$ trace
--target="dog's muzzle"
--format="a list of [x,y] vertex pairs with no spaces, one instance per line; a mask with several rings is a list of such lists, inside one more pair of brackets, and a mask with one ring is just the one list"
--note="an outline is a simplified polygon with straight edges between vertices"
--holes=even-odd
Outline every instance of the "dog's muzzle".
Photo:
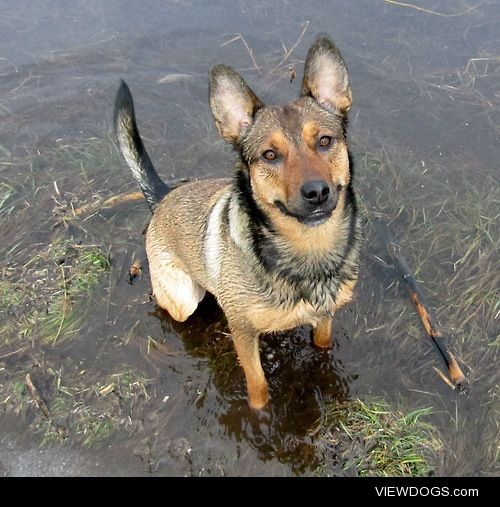
[[294,218],[305,225],[314,226],[321,225],[330,218],[338,203],[339,195],[339,189],[329,186],[326,182],[320,181],[313,181],[305,183],[301,188],[301,197],[297,205],[287,207],[283,202],[279,201],[275,202],[276,207],[284,214]]

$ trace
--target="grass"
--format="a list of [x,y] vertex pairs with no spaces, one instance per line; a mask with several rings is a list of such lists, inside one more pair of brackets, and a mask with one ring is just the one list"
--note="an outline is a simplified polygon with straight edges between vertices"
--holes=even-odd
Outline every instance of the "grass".
[[[18,337],[35,334],[39,334],[42,340],[52,343],[76,334],[88,310],[88,301],[94,289],[104,282],[110,267],[109,258],[98,247],[78,244],[70,240],[58,240],[31,258],[28,266],[24,266],[24,279],[17,282],[3,281],[0,287],[1,307],[6,316],[1,327],[3,331],[15,332]],[[45,282],[44,291],[48,298],[39,297],[39,303],[33,302],[34,293],[42,280]],[[18,313],[22,313],[22,319],[18,318]]]
[[406,414],[393,410],[383,401],[364,402],[360,400],[355,400],[325,408],[321,421],[313,431],[315,445],[323,450],[323,462],[317,471],[319,475],[328,474],[333,467],[340,468],[346,475],[369,476],[427,476],[435,472],[436,454],[443,446],[436,436],[436,429],[422,420],[431,412],[430,408],[418,409]]
[[[453,447],[468,448],[472,439],[476,443],[467,451],[482,462],[484,468],[490,470],[493,462],[484,457],[495,455],[500,429],[493,422],[496,402],[494,386],[499,384],[498,355],[498,288],[500,281],[499,187],[496,172],[476,161],[472,175],[469,164],[454,164],[453,180],[449,180],[449,167],[436,165],[426,171],[417,160],[386,148],[379,154],[357,148],[358,187],[361,195],[361,205],[366,222],[366,247],[356,311],[366,332],[362,333],[366,351],[390,350],[391,361],[414,391],[435,391],[433,402],[450,410],[433,417],[443,429],[442,438],[453,438]],[[468,401],[469,406],[443,390],[444,385],[432,370],[433,366],[443,369],[440,359],[427,338],[403,284],[397,281],[391,271],[380,267],[372,255],[387,259],[382,245],[370,223],[372,216],[379,216],[387,223],[421,286],[443,329],[447,332],[450,349],[459,359],[474,391]],[[454,462],[451,454],[438,468],[439,473],[467,474],[472,472],[470,459]],[[363,368],[371,371],[388,370],[377,354],[365,354]],[[475,429],[470,428],[471,409],[475,415]],[[476,428],[484,433],[478,438]]]
[[44,340],[53,344],[59,339],[69,337],[78,333],[81,324],[87,316],[89,308],[88,300],[96,286],[104,280],[110,266],[109,258],[96,247],[89,247],[78,245],[76,252],[72,242],[64,242],[57,247],[65,254],[62,261],[58,255],[58,259],[61,275],[61,292],[54,298],[47,311],[47,315],[41,318],[40,325],[40,332]]
[[[467,168],[457,169],[456,177],[465,181],[464,188],[459,191],[448,183],[438,167],[430,174],[425,174],[413,160],[399,161],[396,155],[381,153],[379,157],[374,154],[360,156],[361,172],[367,175],[361,183],[362,193],[370,197],[362,202],[367,220],[374,215],[380,215],[391,227],[417,277],[424,285],[424,290],[438,303],[438,312],[452,323],[461,347],[473,332],[480,336],[491,328],[500,308],[497,296],[497,289],[500,284],[500,259],[497,254],[500,247],[499,221],[500,215],[500,194],[495,175],[487,168],[481,173],[478,169],[475,182],[466,177]],[[368,241],[374,243],[377,239],[373,231],[368,227]],[[387,182],[383,186],[375,182]],[[490,334],[495,340],[497,335]]]
[[[106,188],[105,180],[110,178],[110,168],[122,169],[111,139],[107,136],[55,146],[46,145],[41,149],[25,147],[26,157],[11,157],[0,178],[0,230],[10,237],[20,237],[18,243],[4,244],[1,249],[4,260],[0,283],[0,412],[13,413],[28,420],[45,444],[69,442],[88,447],[107,440],[118,428],[133,432],[136,409],[149,398],[146,378],[129,367],[113,373],[97,374],[91,370],[74,369],[78,366],[67,361],[46,362],[44,358],[52,357],[52,350],[57,354],[86,330],[108,284],[111,265],[110,257],[88,232],[84,220],[79,220],[76,228],[68,228],[63,217],[71,212],[72,205],[92,200]],[[29,372],[50,413],[48,419],[38,408],[25,382]],[[47,242],[36,244],[21,231],[50,229]],[[95,228],[95,235],[102,237],[99,228]],[[16,179],[16,186],[7,183]],[[41,214],[41,208],[49,211]]]
[[2,400],[0,408],[6,409],[6,405],[14,407],[17,415],[31,418],[33,427],[40,435],[43,443],[48,445],[68,442],[86,447],[91,447],[104,442],[117,430],[123,430],[130,434],[141,424],[137,417],[142,417],[139,409],[151,396],[148,390],[149,380],[141,373],[129,368],[120,370],[100,380],[96,380],[91,373],[85,371],[57,372],[49,368],[41,372],[32,370],[35,385],[39,386],[39,393],[46,403],[49,414],[49,418],[36,407],[28,389],[23,375],[11,380],[3,389],[3,395],[9,389],[9,395]]
[[0,185],[0,216],[5,215],[9,215],[12,210],[12,205],[10,204],[12,196],[15,194],[15,189],[9,184],[3,181]]
[[5,311],[9,311],[10,308],[16,307],[20,305],[23,300],[23,295],[16,288],[12,283],[6,280],[2,280],[0,283],[0,308]]

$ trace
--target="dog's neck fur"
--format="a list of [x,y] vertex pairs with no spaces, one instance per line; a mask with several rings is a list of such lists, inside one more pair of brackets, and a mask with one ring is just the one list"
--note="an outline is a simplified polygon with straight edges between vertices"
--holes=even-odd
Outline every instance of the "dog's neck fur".
[[[248,268],[256,270],[263,294],[269,294],[269,298],[278,299],[280,304],[286,306],[293,305],[303,300],[319,308],[333,306],[339,288],[344,281],[356,279],[358,253],[354,246],[359,232],[356,201],[350,184],[346,190],[345,198],[341,201],[328,231],[335,233],[336,249],[318,249],[313,237],[318,235],[318,230],[310,228],[311,238],[304,238],[305,248],[297,249],[293,242],[282,234],[260,207],[253,194],[248,170],[244,163],[237,164],[233,196],[228,203],[228,229],[232,240],[244,254],[248,254],[249,263]],[[283,296],[275,289],[280,286],[287,289],[282,291]],[[325,224],[317,227],[329,227]],[[238,225],[245,224],[244,228]]]

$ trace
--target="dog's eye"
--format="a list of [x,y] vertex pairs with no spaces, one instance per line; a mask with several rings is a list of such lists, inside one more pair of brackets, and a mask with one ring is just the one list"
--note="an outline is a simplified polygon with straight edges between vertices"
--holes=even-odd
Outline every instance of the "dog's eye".
[[264,152],[262,156],[267,160],[269,161],[273,161],[276,160],[277,156],[276,152],[270,149]]
[[332,137],[330,136],[322,136],[319,140],[319,146],[323,148],[326,147],[327,147],[331,144],[332,140]]

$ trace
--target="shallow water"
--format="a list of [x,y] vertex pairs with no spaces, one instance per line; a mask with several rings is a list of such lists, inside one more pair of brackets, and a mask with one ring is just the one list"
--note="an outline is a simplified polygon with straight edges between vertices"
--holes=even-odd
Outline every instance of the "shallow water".
[[[35,406],[21,412],[2,398],[0,430],[0,473],[16,475],[285,475],[314,473],[321,464],[308,434],[328,404],[358,398],[381,397],[402,410],[433,407],[431,419],[445,447],[436,457],[436,473],[443,475],[488,475],[496,472],[495,454],[498,435],[498,225],[498,147],[500,127],[500,4],[494,0],[478,2],[418,1],[419,9],[381,1],[255,2],[149,1],[141,2],[48,0],[42,5],[25,2],[1,2],[0,37],[0,232],[3,238],[1,279],[16,286],[28,276],[42,299],[58,268],[41,273],[30,271],[30,259],[60,237],[100,246],[111,258],[110,274],[85,302],[85,317],[66,338],[51,346],[39,341],[44,329],[36,328],[31,335],[3,331],[0,353],[2,387],[31,371],[38,387],[53,377],[100,415],[119,422],[111,435],[90,446],[82,445],[85,430],[78,431],[63,444],[42,445],[44,427]],[[356,187],[368,209],[374,206],[391,225],[443,325],[452,334],[451,347],[461,359],[472,386],[469,395],[459,395],[443,383],[432,366],[443,367],[424,334],[403,287],[396,285],[392,274],[373,259],[383,252],[368,224],[358,299],[340,313],[335,325],[335,350],[321,353],[310,347],[307,329],[265,338],[262,356],[273,399],[267,416],[259,419],[248,411],[242,373],[237,365],[222,314],[210,298],[186,324],[175,323],[150,300],[148,270],[131,286],[126,273],[134,257],[144,259],[142,231],[149,215],[144,202],[96,212],[63,228],[53,211],[136,189],[130,173],[116,153],[110,133],[114,95],[121,77],[127,80],[134,96],[140,129],[158,170],[166,180],[230,175],[233,154],[217,137],[207,102],[207,69],[218,60],[236,68],[265,102],[286,102],[298,94],[305,53],[318,32],[331,34],[349,66],[354,98],[348,135],[356,162]],[[141,375],[132,396],[110,408],[88,396],[128,370]],[[56,396],[47,388],[49,410]],[[290,65],[298,74],[290,84]],[[59,459],[66,467],[50,466]]]

